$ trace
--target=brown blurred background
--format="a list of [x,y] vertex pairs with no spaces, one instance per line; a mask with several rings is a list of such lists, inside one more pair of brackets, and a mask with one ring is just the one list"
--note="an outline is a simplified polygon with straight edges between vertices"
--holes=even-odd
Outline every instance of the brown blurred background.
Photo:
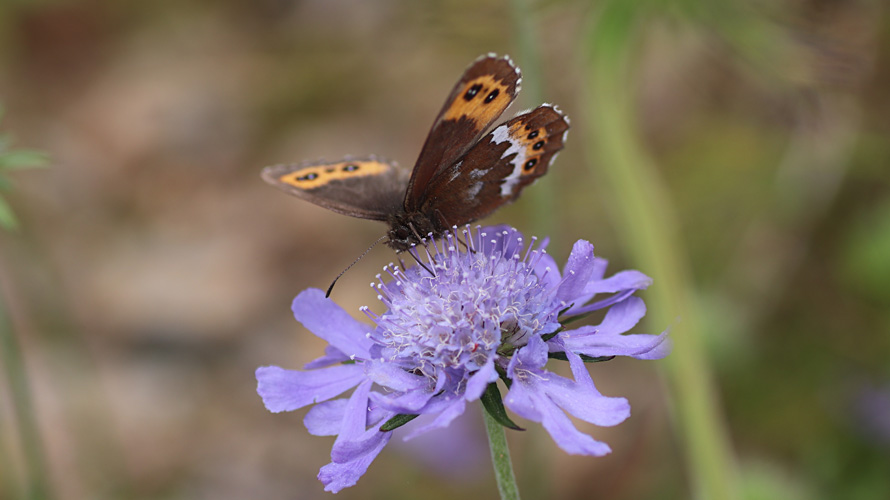
[[[524,67],[513,6],[503,1],[197,1],[5,0],[0,6],[0,101],[7,109],[0,131],[14,135],[16,146],[44,150],[51,157],[49,169],[16,172],[6,197],[21,221],[21,230],[0,234],[3,295],[14,332],[21,343],[54,498],[326,498],[315,474],[328,461],[332,439],[308,436],[297,413],[272,415],[255,394],[254,368],[271,363],[295,368],[321,354],[324,344],[300,327],[288,312],[291,299],[306,287],[322,288],[381,234],[385,226],[340,216],[283,194],[259,180],[264,164],[375,153],[410,167],[443,100],[467,64],[483,52],[510,53]],[[743,469],[754,471],[746,498],[890,498],[890,172],[890,22],[883,2],[802,0],[760,4],[726,2],[725,16],[709,17],[692,1],[660,4],[642,24],[632,60],[640,133],[670,192],[705,316],[708,352],[715,371],[730,434]],[[635,414],[618,428],[586,428],[615,451],[601,459],[570,457],[554,446],[540,426],[510,435],[521,489],[527,498],[681,499],[691,496],[678,441],[671,433],[670,400],[654,364],[630,360],[595,366],[593,374],[602,393],[629,397]],[[616,237],[615,200],[587,167],[593,150],[585,108],[584,33],[599,4],[573,0],[532,1],[525,25],[534,28],[542,98],[565,109],[574,125],[564,152],[538,187],[558,193],[545,233],[555,237],[550,253],[563,263],[575,238],[590,239],[615,271],[628,265],[627,252]],[[460,470],[437,464],[429,446],[388,446],[358,485],[339,494],[342,498],[487,498],[496,496],[485,447],[468,446]],[[360,305],[379,307],[367,284],[393,254],[381,245],[340,280],[333,297],[357,318]],[[6,383],[0,378],[1,495],[14,495],[25,469]],[[533,194],[491,217],[532,234]],[[758,496],[758,479],[787,494]],[[539,104],[522,95],[514,110]],[[478,433],[476,408],[465,431]]]

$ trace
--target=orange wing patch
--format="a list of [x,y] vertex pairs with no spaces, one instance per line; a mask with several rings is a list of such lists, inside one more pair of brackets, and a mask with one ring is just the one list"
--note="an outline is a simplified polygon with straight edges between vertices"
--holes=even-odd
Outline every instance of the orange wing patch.
[[524,155],[525,160],[522,166],[522,175],[529,175],[533,174],[538,166],[543,166],[541,159],[545,151],[544,149],[549,139],[546,129],[542,127],[534,129],[529,125],[522,127],[522,123],[517,123],[511,129],[511,136],[518,138],[517,142],[525,148]]
[[515,198],[522,188],[546,173],[555,156],[563,147],[566,133],[569,127],[567,119],[560,112],[550,105],[543,105],[534,110],[516,117],[506,123],[495,128],[490,135],[493,143],[500,144],[507,142],[509,146],[502,155],[501,159],[507,159],[512,170],[502,179],[500,196]]
[[309,190],[321,187],[333,181],[382,174],[393,168],[385,162],[367,161],[349,161],[331,164],[306,167],[280,176],[277,181],[304,190]]
[[474,122],[488,124],[495,120],[509,105],[512,101],[507,84],[491,75],[483,75],[466,82],[460,92],[447,109],[443,116],[443,120],[458,120],[462,117],[466,117]]
[[546,151],[545,147],[550,139],[545,127],[534,128],[529,124],[518,121],[508,126],[507,134],[500,135],[512,144],[507,154],[518,153],[513,161],[515,169],[512,177],[534,175],[538,169],[546,169],[547,165],[543,164],[541,160]]

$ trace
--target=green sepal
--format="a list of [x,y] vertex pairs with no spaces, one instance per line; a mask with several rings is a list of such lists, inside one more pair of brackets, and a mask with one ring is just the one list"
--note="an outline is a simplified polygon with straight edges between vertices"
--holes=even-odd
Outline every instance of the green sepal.
[[493,419],[501,425],[514,430],[523,431],[525,430],[512,421],[507,414],[498,388],[496,382],[492,382],[487,387],[485,391],[480,398],[484,408]]
[[406,424],[419,416],[419,414],[398,414],[390,419],[380,427],[380,432],[388,432],[398,428]]
[[543,334],[541,337],[544,342],[548,341],[555,337],[565,329],[561,326],[555,331],[547,334]]
[[[584,354],[578,354],[584,363],[593,363],[600,362],[609,361],[615,358],[617,356],[608,356],[594,357],[588,356]],[[548,353],[548,359],[555,359],[564,361],[568,361],[567,355],[561,351],[559,352],[552,352]]]
[[593,311],[588,312],[574,315],[566,317],[560,317],[559,322],[564,325],[583,319],[590,315]]
[[499,377],[505,384],[509,390],[512,385],[512,380],[508,377],[505,369],[496,363],[495,366],[496,372],[498,373]]

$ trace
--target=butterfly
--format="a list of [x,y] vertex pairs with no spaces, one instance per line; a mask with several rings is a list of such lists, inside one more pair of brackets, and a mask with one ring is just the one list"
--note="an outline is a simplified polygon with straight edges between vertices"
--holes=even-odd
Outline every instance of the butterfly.
[[521,73],[509,58],[489,54],[479,58],[469,66],[452,90],[435,120],[410,175],[394,163],[378,157],[348,158],[333,162],[321,161],[270,166],[262,171],[263,180],[298,197],[333,211],[358,218],[382,221],[389,225],[387,244],[398,252],[420,243],[427,235],[440,236],[451,228],[482,218],[516,199],[524,188],[545,174],[565,142],[570,120],[554,106],[546,104],[520,114],[496,127],[483,137],[483,133],[494,123],[514,100],[520,90]]

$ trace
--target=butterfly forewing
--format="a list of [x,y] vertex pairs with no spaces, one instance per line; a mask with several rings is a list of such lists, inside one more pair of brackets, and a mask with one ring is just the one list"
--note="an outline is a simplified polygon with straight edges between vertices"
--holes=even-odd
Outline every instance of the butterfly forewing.
[[466,153],[477,140],[514,100],[519,90],[520,73],[509,58],[490,55],[476,60],[465,72],[453,89],[436,119],[425,142],[413,171],[404,200],[404,208],[409,212],[419,209],[423,203],[429,182],[440,172],[450,166]]
[[420,211],[446,218],[448,225],[459,225],[485,217],[501,206],[516,199],[524,188],[546,173],[550,165],[563,146],[569,126],[568,120],[555,106],[543,105],[529,112],[519,115],[495,128],[468,151],[464,157],[435,177],[430,183],[425,201]]
[[390,214],[400,211],[408,180],[408,174],[393,162],[374,157],[366,158],[348,158],[334,162],[316,162],[297,164],[284,164],[267,167],[262,172],[262,176],[267,182],[296,196],[333,211],[354,217],[385,221]]

